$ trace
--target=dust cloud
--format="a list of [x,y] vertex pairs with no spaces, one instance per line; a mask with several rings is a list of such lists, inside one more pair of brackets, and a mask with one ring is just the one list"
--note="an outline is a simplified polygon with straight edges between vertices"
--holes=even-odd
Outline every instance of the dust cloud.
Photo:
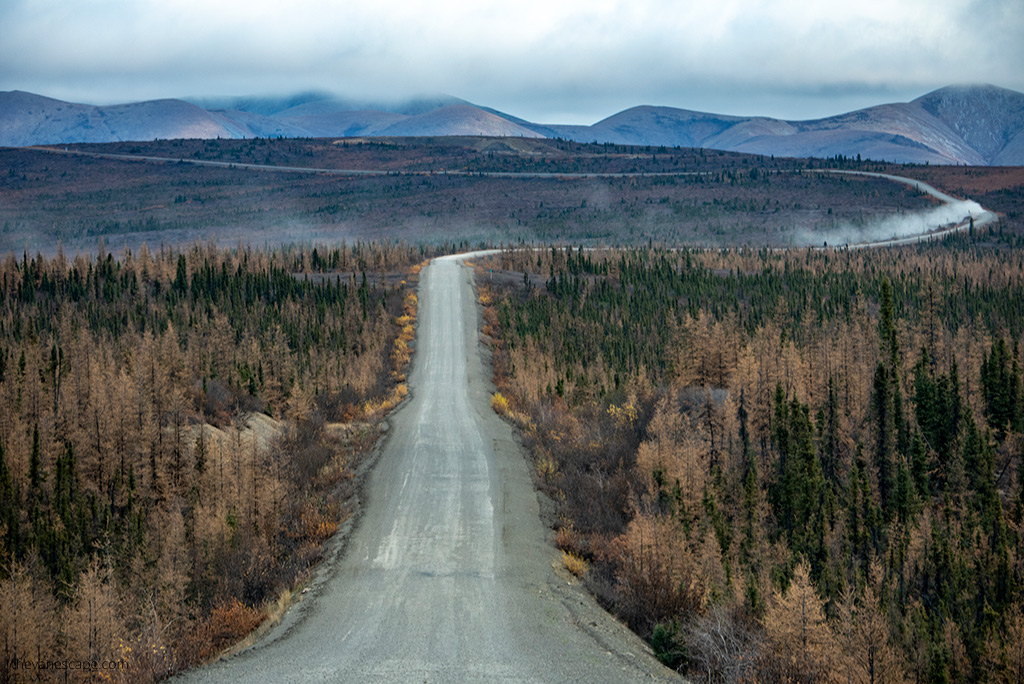
[[956,200],[926,211],[893,215],[861,225],[848,223],[813,229],[801,228],[796,231],[795,242],[800,245],[810,246],[826,244],[830,246],[851,245],[912,237],[919,235],[923,236],[944,228],[949,228],[982,216],[986,212],[977,202],[969,200]]

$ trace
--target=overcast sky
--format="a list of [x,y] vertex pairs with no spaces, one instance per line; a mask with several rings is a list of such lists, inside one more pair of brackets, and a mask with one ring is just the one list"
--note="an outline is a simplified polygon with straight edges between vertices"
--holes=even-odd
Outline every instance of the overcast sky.
[[187,96],[291,94],[312,88],[358,98],[401,98],[419,94],[449,94],[540,123],[592,123],[631,105],[654,104],[740,115],[760,114],[793,119],[818,117],[891,101],[905,101],[948,83],[990,83],[1024,92],[1024,3],[1018,0],[502,0],[117,0],[0,0],[0,90],[25,90],[61,99],[98,104]]

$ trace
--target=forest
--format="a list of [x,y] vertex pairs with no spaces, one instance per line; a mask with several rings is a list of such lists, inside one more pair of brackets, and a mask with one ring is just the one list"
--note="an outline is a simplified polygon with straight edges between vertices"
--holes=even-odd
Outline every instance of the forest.
[[517,425],[533,460],[536,483],[555,504],[550,524],[565,565],[606,606],[649,642],[662,662],[699,682],[1019,682],[1024,674],[1024,414],[1021,346],[1024,341],[1024,255],[1013,237],[964,235],[927,245],[885,250],[506,249],[477,263],[485,336],[494,349],[495,410]]
[[84,669],[73,674],[78,681],[154,681],[206,660],[281,613],[323,552],[323,543],[355,512],[358,477],[378,437],[380,419],[403,398],[416,314],[415,284],[427,251],[403,245],[345,244],[328,248],[221,249],[208,245],[113,255],[101,248],[95,256],[8,257],[0,263],[0,606],[0,681],[65,681],[69,661]]

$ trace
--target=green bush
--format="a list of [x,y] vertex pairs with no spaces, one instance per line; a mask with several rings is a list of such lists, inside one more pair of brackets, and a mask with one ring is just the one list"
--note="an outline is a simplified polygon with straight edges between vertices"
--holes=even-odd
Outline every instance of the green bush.
[[650,642],[657,659],[666,666],[678,671],[686,664],[688,657],[688,651],[680,633],[679,623],[673,622],[669,624],[658,624],[654,627]]

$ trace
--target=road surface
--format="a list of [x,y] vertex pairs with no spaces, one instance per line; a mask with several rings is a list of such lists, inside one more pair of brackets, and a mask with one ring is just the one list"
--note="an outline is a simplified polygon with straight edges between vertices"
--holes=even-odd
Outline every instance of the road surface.
[[180,681],[195,682],[566,682],[630,682],[673,677],[650,654],[638,638],[600,609],[585,591],[556,570],[559,554],[547,542],[527,464],[509,428],[489,409],[490,374],[478,341],[476,304],[469,270],[456,257],[438,258],[422,273],[417,351],[410,379],[411,397],[391,418],[392,427],[368,482],[366,510],[345,551],[324,573],[325,579],[260,643],[232,658],[185,674]]

